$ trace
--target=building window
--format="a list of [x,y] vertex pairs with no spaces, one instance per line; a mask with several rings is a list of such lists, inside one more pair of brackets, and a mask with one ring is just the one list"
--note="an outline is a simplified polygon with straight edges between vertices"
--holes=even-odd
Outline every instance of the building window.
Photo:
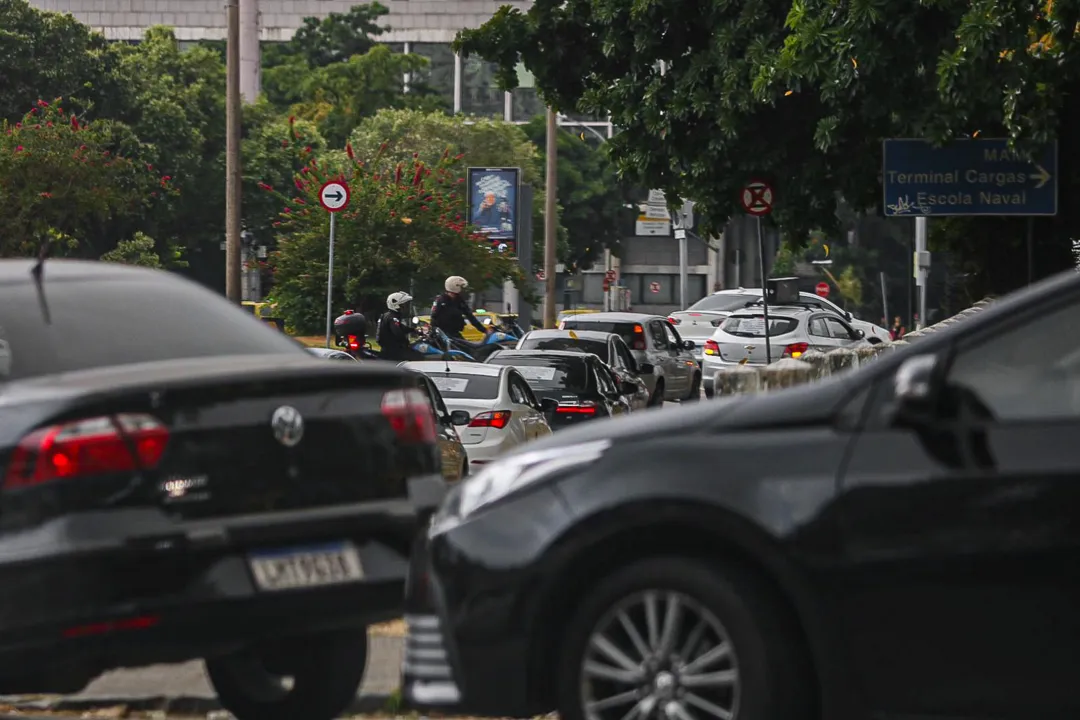
[[455,90],[454,67],[455,63],[454,54],[449,44],[437,43],[410,43],[410,51],[428,59],[429,63],[428,67],[415,73],[412,83],[425,85],[445,101],[447,107],[453,107]]
[[589,304],[603,304],[604,300],[603,284],[605,275],[597,273],[589,273],[583,275],[583,291],[582,298],[584,303]]
[[[622,284],[630,289],[632,306],[646,305],[679,305],[679,274],[627,274],[622,277]],[[689,274],[687,280],[687,305],[692,304],[706,295],[706,276],[699,274]],[[659,287],[659,292],[652,292],[652,283],[657,283]]]
[[496,79],[496,65],[473,56],[463,58],[461,110],[465,114],[503,119],[505,110],[505,93],[498,87]]

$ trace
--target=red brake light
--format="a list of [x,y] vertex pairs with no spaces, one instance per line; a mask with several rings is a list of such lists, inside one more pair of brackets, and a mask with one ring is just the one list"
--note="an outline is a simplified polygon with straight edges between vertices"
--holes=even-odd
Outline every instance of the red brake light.
[[558,406],[556,410],[557,414],[574,414],[595,415],[598,411],[595,403],[591,401],[586,401],[580,404],[563,404]]
[[469,422],[469,427],[489,427],[497,429],[504,429],[508,424],[511,417],[511,412],[504,410],[492,411],[479,413]]
[[425,393],[417,388],[410,388],[390,391],[384,395],[381,405],[382,414],[388,419],[393,430],[401,442],[406,443],[432,444],[436,442],[435,416],[428,397]]
[[4,479],[4,488],[26,487],[57,480],[149,469],[158,464],[168,442],[169,432],[159,420],[148,414],[120,414],[113,416],[103,416],[68,422],[39,429],[24,437],[15,448]]
[[680,324],[681,320],[678,318],[672,317],[668,317],[667,320],[670,324],[675,325],[676,325]]
[[718,356],[720,355],[718,343],[714,340],[710,339],[705,342],[703,351],[703,355]]
[[787,357],[798,358],[808,350],[809,345],[805,342],[798,343],[793,343],[786,346],[782,357]]
[[347,337],[348,345],[349,350],[358,350],[360,347],[360,343],[356,335],[348,335]]

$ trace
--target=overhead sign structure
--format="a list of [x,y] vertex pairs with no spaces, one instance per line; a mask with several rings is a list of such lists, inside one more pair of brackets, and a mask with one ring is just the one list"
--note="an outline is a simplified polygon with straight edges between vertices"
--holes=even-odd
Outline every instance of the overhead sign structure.
[[331,213],[337,213],[344,209],[348,206],[350,198],[350,192],[346,183],[339,181],[329,181],[321,187],[319,195],[319,200],[322,207]]
[[815,287],[815,293],[819,296],[823,298],[827,298],[830,293],[830,288],[828,284],[824,282],[819,282]]
[[656,294],[660,292],[661,288],[661,284],[655,281],[650,283],[650,292]]
[[958,140],[938,148],[922,139],[886,139],[883,145],[883,206],[885,216],[1055,216],[1058,211],[1058,147],[1056,141],[1029,156],[1009,149],[1006,139],[976,139]]
[[747,213],[753,216],[760,217],[772,212],[774,201],[774,196],[772,188],[768,183],[758,180],[752,180],[744,186],[740,198],[742,206]]

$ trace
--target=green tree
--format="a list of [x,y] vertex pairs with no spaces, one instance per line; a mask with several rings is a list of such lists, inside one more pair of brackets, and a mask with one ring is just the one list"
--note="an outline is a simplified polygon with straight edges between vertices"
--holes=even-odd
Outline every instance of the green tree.
[[[601,256],[605,247],[618,252],[622,230],[635,216],[636,208],[631,191],[620,181],[615,166],[602,148],[595,147],[587,134],[576,135],[568,132],[559,132],[557,136],[557,157],[558,201],[562,209],[561,221],[567,235],[567,249],[561,259],[570,266],[587,269]],[[522,127],[525,133],[537,147],[543,160],[546,146],[546,122],[541,115]],[[629,210],[627,204],[634,206]]]
[[50,103],[40,99],[17,123],[4,122],[0,142],[0,201],[6,210],[0,217],[0,256],[18,256],[34,253],[39,243],[48,238],[65,237],[76,241],[70,252],[83,257],[97,257],[99,253],[85,237],[115,217],[139,217],[173,192],[169,177],[162,177],[143,164],[115,151],[125,134],[124,129],[105,121],[86,123],[63,109],[60,98]]
[[[448,149],[451,155],[461,155],[464,166],[471,167],[519,167],[522,171],[522,183],[534,187],[533,214],[534,260],[538,267],[542,264],[544,188],[542,163],[539,152],[521,127],[498,120],[407,110],[383,110],[361,123],[351,135],[351,147],[360,159],[381,155],[389,160],[411,163],[414,158],[430,164],[436,162]],[[567,257],[566,231],[560,226],[560,257]]]
[[378,307],[389,292],[415,286],[418,298],[427,289],[440,287],[449,266],[468,276],[479,290],[502,283],[506,277],[521,283],[522,275],[511,258],[492,252],[484,237],[473,234],[464,219],[465,209],[458,159],[446,152],[432,165],[418,159],[403,163],[377,154],[362,161],[350,148],[344,172],[319,159],[312,159],[295,178],[295,186],[275,189],[267,184],[263,188],[284,204],[279,227],[280,239],[272,260],[276,280],[273,298],[290,327],[301,333],[317,332],[323,327],[327,276],[327,243],[330,215],[319,207],[318,190],[330,178],[345,179],[351,190],[351,203],[335,220],[334,306]]

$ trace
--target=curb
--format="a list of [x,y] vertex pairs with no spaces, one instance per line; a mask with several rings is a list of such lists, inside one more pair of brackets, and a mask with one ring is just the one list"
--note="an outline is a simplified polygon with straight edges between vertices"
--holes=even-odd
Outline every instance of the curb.
[[[101,697],[82,699],[70,699],[64,698],[24,700],[17,698],[0,698],[0,703],[21,710],[84,712],[108,707],[125,706],[131,711],[138,712],[163,711],[168,713],[195,715],[203,715],[223,709],[216,698],[189,696],[134,696],[130,697]],[[366,694],[359,696],[345,712],[352,715],[381,713],[393,699],[387,694]],[[25,716],[0,715],[0,720],[25,720]]]

